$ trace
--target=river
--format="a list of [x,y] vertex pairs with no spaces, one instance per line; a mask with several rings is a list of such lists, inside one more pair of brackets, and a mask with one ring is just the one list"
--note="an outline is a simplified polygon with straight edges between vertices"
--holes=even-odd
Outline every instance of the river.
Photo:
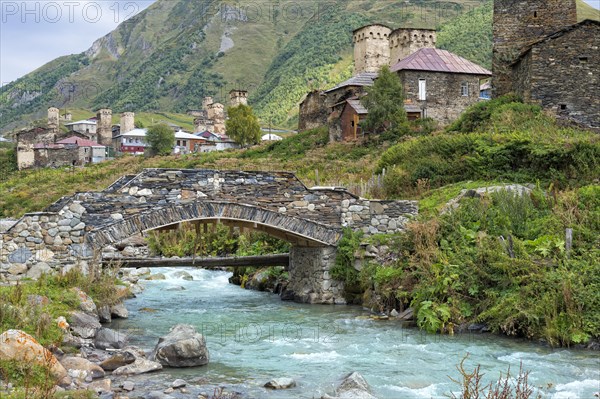
[[[469,356],[465,363],[470,371],[479,363],[488,380],[496,378],[510,366],[513,372],[517,373],[521,361],[525,370],[530,370],[529,383],[538,387],[543,385],[547,397],[557,399],[592,399],[600,389],[600,358],[598,352],[548,348],[535,343],[487,334],[459,334],[451,337],[425,334],[414,328],[403,328],[399,322],[374,320],[361,307],[310,305],[282,302],[277,295],[247,290],[228,283],[229,272],[186,269],[195,279],[191,282],[173,276],[178,269],[154,269],[167,275],[167,280],[145,281],[146,291],[125,303],[131,315],[128,319],[113,322],[110,327],[128,332],[132,344],[151,351],[160,336],[168,332],[170,327],[179,323],[191,324],[206,336],[210,357],[210,365],[188,369],[164,369],[160,379],[205,379],[213,383],[228,384],[254,398],[313,398],[333,391],[334,384],[345,372],[359,371],[370,384],[374,394],[380,398],[439,398],[459,388],[449,377],[458,378],[456,367],[468,352]],[[268,391],[261,386],[273,377],[291,377],[297,381],[298,387],[283,391]]]

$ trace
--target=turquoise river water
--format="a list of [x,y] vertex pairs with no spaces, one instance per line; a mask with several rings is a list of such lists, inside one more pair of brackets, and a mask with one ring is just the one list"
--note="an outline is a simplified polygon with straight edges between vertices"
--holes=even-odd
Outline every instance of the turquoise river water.
[[[132,344],[151,351],[160,336],[168,332],[170,327],[179,323],[191,324],[206,336],[211,362],[206,366],[187,369],[168,369],[159,372],[161,378],[206,379],[212,383],[234,385],[251,397],[262,398],[318,398],[324,393],[332,393],[336,380],[350,371],[359,371],[370,384],[374,394],[380,398],[442,398],[459,388],[449,377],[458,378],[456,367],[468,352],[469,357],[465,363],[470,370],[479,363],[487,380],[495,379],[510,366],[513,372],[518,371],[521,361],[525,370],[530,370],[529,383],[544,388],[544,397],[556,399],[593,399],[596,392],[600,391],[600,357],[598,352],[582,350],[552,349],[534,343],[487,334],[459,334],[451,337],[425,334],[414,328],[403,328],[400,322],[372,320],[362,307],[310,305],[282,302],[277,295],[247,290],[228,283],[230,272],[184,269],[194,276],[193,282],[173,277],[178,269],[155,269],[167,276],[166,280],[145,282],[146,290],[137,297],[126,302],[131,318],[113,323],[111,327],[129,333]],[[291,377],[297,381],[298,387],[283,391],[267,391],[261,386],[273,377]]]

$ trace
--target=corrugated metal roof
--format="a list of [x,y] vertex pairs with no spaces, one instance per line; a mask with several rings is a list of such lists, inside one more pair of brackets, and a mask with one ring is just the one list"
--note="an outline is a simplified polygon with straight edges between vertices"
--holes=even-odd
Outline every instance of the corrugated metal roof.
[[471,74],[492,76],[491,71],[446,50],[430,48],[422,48],[409,56],[401,60],[390,69],[394,72],[402,70],[415,70],[437,72]]
[[324,92],[327,93],[338,89],[343,87],[354,86],[372,86],[374,81],[377,77],[377,73],[370,72],[366,72],[354,76],[330,89]]
[[360,103],[360,100],[356,99],[348,99],[347,102],[356,112],[357,114],[362,115],[368,114],[368,110]]
[[76,136],[73,136],[66,138],[57,142],[56,144],[75,144],[80,147],[99,147],[103,146],[98,143],[91,140],[85,139]]

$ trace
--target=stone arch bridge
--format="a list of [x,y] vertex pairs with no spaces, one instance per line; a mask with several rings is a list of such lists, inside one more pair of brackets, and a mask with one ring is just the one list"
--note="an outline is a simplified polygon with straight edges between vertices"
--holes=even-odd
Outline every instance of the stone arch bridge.
[[43,212],[27,214],[0,233],[0,277],[13,280],[26,276],[35,278],[42,272],[73,266],[86,268],[91,261],[98,260],[104,247],[115,244],[132,236],[152,230],[173,228],[183,222],[216,223],[262,231],[291,243],[289,271],[291,288],[297,301],[315,303],[343,303],[343,286],[330,278],[329,271],[335,260],[336,247],[344,227],[361,230],[367,235],[383,232],[396,232],[402,230],[407,220],[418,212],[414,201],[383,201],[358,198],[341,187],[319,187],[307,188],[294,174],[287,172],[252,172],[205,170],[147,169],[136,175],[125,175],[103,191],[78,193],[72,196],[62,198]]

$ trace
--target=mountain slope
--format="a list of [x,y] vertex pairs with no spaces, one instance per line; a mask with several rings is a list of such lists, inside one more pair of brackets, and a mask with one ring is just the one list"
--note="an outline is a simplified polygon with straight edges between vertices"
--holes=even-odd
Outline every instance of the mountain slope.
[[[46,106],[53,105],[63,108],[89,108],[111,107],[115,113],[127,110],[184,112],[188,109],[199,107],[203,96],[212,95],[218,101],[227,103],[229,89],[238,88],[250,90],[250,100],[264,123],[271,122],[275,125],[291,125],[298,103],[306,91],[333,85],[351,74],[351,31],[365,23],[380,22],[396,27],[436,27],[485,2],[481,0],[458,0],[451,11],[440,7],[440,1],[421,0],[410,3],[394,0],[321,1],[302,3],[266,0],[245,0],[233,5],[222,0],[159,0],[144,11],[123,23],[112,32],[96,41],[89,50],[81,54],[62,57],[0,89],[0,128],[5,130],[44,114]],[[469,58],[470,54],[462,54],[458,41],[449,36],[445,47]],[[472,32],[481,36],[487,41],[487,32]],[[486,54],[479,54],[478,58],[485,59]]]

